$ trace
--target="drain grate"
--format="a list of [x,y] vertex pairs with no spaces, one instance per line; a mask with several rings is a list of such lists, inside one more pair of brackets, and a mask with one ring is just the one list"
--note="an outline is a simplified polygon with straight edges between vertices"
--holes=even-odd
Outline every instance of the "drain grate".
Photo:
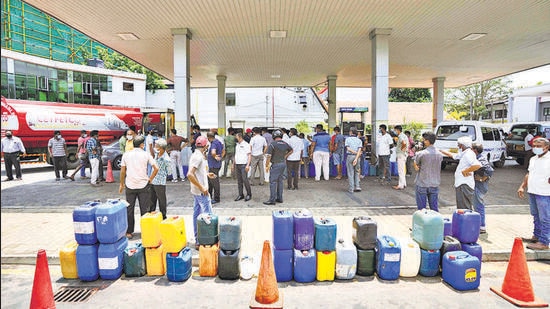
[[70,287],[66,286],[61,288],[55,293],[54,298],[55,302],[69,302],[73,303],[78,302],[85,302],[89,300],[89,298],[99,290],[99,287],[73,287],[75,286]]

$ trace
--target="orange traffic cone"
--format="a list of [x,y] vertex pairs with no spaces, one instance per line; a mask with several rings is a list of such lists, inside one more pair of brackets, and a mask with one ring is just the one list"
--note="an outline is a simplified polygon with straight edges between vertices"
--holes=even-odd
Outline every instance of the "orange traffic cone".
[[107,170],[106,183],[112,183],[114,182],[114,178],[112,169],[111,160],[109,160],[108,163]]
[[51,282],[46,253],[44,249],[41,249],[38,251],[37,258],[34,279],[31,299],[30,306],[31,309],[46,308],[56,308]]
[[490,290],[494,292],[516,306],[525,307],[548,307],[549,304],[538,298],[534,294],[525,256],[523,245],[521,238],[515,238],[504,281],[501,288],[495,287],[490,287]]
[[263,247],[262,256],[258,278],[256,291],[250,302],[249,308],[253,309],[268,308],[283,308],[283,299],[282,294],[279,293],[275,272],[274,264],[270,247],[269,241],[265,240]]

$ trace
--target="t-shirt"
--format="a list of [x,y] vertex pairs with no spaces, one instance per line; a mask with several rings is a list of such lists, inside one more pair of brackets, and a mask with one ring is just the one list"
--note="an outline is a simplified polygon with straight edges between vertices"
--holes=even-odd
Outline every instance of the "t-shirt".
[[421,151],[416,153],[415,162],[420,168],[416,175],[415,181],[417,186],[422,187],[439,187],[441,180],[441,163],[443,159],[443,155],[432,145]]
[[300,161],[301,159],[301,154],[304,148],[304,144],[302,140],[298,136],[294,135],[289,139],[288,143],[291,147],[293,151],[293,153],[287,157],[287,160],[292,161]]
[[303,144],[303,152],[302,157],[309,157],[309,147],[311,143],[307,138],[303,138],[302,140]]
[[393,142],[393,140],[390,134],[386,133],[387,134],[379,135],[377,137],[377,142],[376,140],[377,150],[377,155],[382,156],[388,156],[391,154],[390,151],[390,146]]
[[334,141],[333,141],[335,148],[334,152],[341,154],[343,154],[344,151],[345,141],[346,138],[342,134],[338,133],[340,134],[335,134]]
[[312,139],[315,144],[313,151],[314,152],[318,151],[323,152],[329,152],[329,145],[331,138],[331,137],[328,133],[324,132],[318,132],[318,133],[314,135]]
[[[208,164],[206,159],[203,153],[199,150],[195,150],[191,156],[189,162],[189,169],[194,168],[196,169],[195,176],[202,187],[208,188],[208,179],[207,175],[208,171]],[[202,193],[199,188],[192,184],[191,183],[190,190],[191,194],[196,195],[201,195]]]
[[220,160],[221,161],[215,160],[217,159],[212,156],[212,151],[214,150],[216,151],[216,155],[221,159],[222,152],[223,150],[223,146],[222,144],[219,140],[215,139],[210,143],[210,146],[208,150],[207,161],[208,159],[208,164],[210,168],[221,168],[222,161]]
[[48,145],[49,149],[51,146],[53,158],[54,157],[62,157],[66,156],[65,149],[65,140],[66,139],[62,138],[57,139],[54,137],[49,140]]
[[225,148],[226,154],[234,154],[235,152],[236,139],[234,135],[227,135],[224,139],[225,144]]
[[142,189],[148,184],[149,178],[147,171],[147,164],[156,165],[154,158],[150,154],[149,152],[144,151],[141,149],[136,148],[128,152],[125,152],[122,157],[121,166],[126,166],[126,173],[125,184],[127,188],[134,189]]
[[276,140],[268,147],[267,154],[271,156],[271,163],[275,164],[278,163],[283,163],[286,161],[285,156],[288,152],[292,150],[292,148],[289,144],[282,140]]
[[263,155],[264,153],[264,147],[268,145],[267,144],[266,139],[262,136],[258,134],[256,135],[255,135],[251,138],[250,143],[251,149],[252,147],[251,154],[254,156]]
[[173,135],[167,140],[167,144],[171,146],[171,150],[181,151],[181,145],[183,141],[183,137],[177,135]]

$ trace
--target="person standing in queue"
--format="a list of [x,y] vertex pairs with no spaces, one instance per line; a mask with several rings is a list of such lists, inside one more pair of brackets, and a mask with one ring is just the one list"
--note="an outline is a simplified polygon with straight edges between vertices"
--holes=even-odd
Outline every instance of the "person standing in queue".
[[22,142],[19,138],[14,136],[11,130],[6,130],[5,136],[1,141],[1,152],[4,158],[5,168],[7,178],[3,181],[10,181],[14,180],[12,166],[15,166],[16,178],[18,180],[22,180],[22,175],[19,156],[26,153],[25,147]]
[[[243,134],[239,132],[236,134],[236,138],[237,142],[235,150],[235,171],[238,184],[238,195],[235,201],[243,200],[248,201],[251,199],[251,187],[248,178],[247,174],[250,169],[250,165],[252,157],[251,154],[251,148],[249,144],[244,140]],[[243,185],[247,193],[246,198],[243,194]]]
[[[126,200],[129,204],[127,208],[128,228],[125,236],[130,239],[133,237],[135,222],[134,212],[136,200],[139,199],[140,213],[141,217],[151,209],[151,184],[159,169],[154,159],[149,152],[143,150],[145,139],[143,136],[136,136],[131,141],[134,147],[133,150],[125,152],[122,157],[121,164],[120,176],[119,193],[122,193],[125,187]],[[153,168],[151,175],[147,175],[147,167],[149,163]]]
[[472,140],[470,136],[462,136],[457,139],[457,144],[459,151],[458,155],[450,152],[439,149],[442,154],[459,161],[455,173],[455,182],[454,184],[455,188],[457,208],[460,209],[473,209],[473,204],[475,185],[474,172],[481,167],[480,162],[476,159],[476,155],[471,148],[472,144]]
[[266,205],[275,205],[276,202],[281,203],[283,202],[284,173],[286,168],[286,161],[289,155],[293,154],[293,149],[289,144],[282,140],[283,134],[280,130],[277,130],[272,133],[274,140],[269,146],[267,150],[267,159],[265,165],[266,172],[270,173],[269,177],[270,187],[270,199],[262,203]]
[[152,212],[156,210],[157,199],[158,201],[159,209],[163,216],[163,220],[167,218],[167,208],[166,185],[167,177],[169,174],[171,163],[171,159],[166,152],[167,145],[167,141],[161,138],[156,141],[154,148],[156,158],[155,159],[158,167],[158,171],[152,181],[151,200],[151,207],[149,211]]
[[474,172],[474,176],[475,184],[473,206],[475,211],[479,213],[481,218],[480,233],[486,233],[485,206],[484,197],[488,191],[488,183],[493,174],[493,169],[486,157],[482,154],[484,149],[482,144],[478,143],[473,143],[472,149],[476,155],[476,159],[480,162],[481,166],[479,169]]
[[523,241],[528,243],[527,248],[534,250],[548,250],[550,241],[550,143],[548,139],[540,137],[533,141],[532,151],[534,155],[530,158],[528,172],[525,176],[520,186],[517,191],[518,197],[524,198],[526,190],[528,194],[531,215],[533,216],[534,228],[532,238],[522,238]]
[[52,159],[54,167],[54,172],[56,177],[56,181],[60,181],[60,170],[62,171],[62,175],[64,179],[69,179],[67,167],[67,152],[66,143],[65,139],[61,136],[61,132],[58,130],[54,130],[54,136],[48,142],[48,148],[49,154]]
[[208,131],[207,138],[210,144],[208,148],[207,160],[208,162],[209,171],[218,177],[208,178],[208,183],[209,193],[211,197],[211,204],[215,204],[220,202],[220,189],[219,172],[221,168],[222,160],[223,144],[216,138],[214,133]]
[[345,148],[347,153],[346,164],[348,180],[348,193],[361,192],[360,179],[360,175],[361,171],[360,167],[360,163],[363,145],[362,141],[357,137],[358,132],[355,127],[351,127],[349,133],[349,137],[345,139]]
[[206,154],[208,141],[206,137],[202,136],[198,136],[195,141],[195,150],[191,156],[189,162],[189,169],[187,177],[191,184],[190,187],[190,191],[193,196],[194,201],[193,208],[193,221],[195,244],[196,249],[198,249],[199,245],[197,237],[197,219],[200,214],[205,213],[211,213],[212,211],[211,198],[208,189],[208,178],[214,178],[218,176],[208,171],[208,164]]

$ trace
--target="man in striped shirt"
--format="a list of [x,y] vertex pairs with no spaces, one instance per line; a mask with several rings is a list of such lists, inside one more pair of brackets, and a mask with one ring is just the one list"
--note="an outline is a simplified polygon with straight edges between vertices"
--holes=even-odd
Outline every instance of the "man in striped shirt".
[[90,182],[92,186],[99,186],[98,182],[99,172],[99,159],[100,161],[98,147],[99,143],[98,138],[98,130],[92,130],[90,133],[91,138],[86,142],[86,148],[88,152],[92,172],[91,175],[91,182]]
[[62,174],[63,178],[68,179],[67,161],[66,154],[67,156],[66,142],[64,138],[62,138],[61,133],[58,129],[54,133],[54,137],[48,141],[48,146],[49,154],[52,159],[54,167],[54,172],[56,177],[56,181],[60,181],[60,170],[62,170]]

